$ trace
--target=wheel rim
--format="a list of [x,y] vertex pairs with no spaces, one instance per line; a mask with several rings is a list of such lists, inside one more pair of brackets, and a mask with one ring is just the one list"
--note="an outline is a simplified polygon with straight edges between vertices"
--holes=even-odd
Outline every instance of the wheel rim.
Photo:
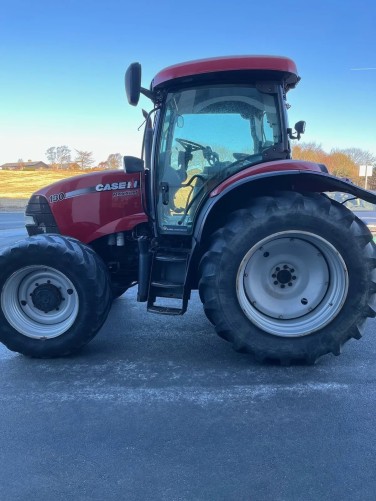
[[287,231],[274,234],[260,241],[247,252],[240,265],[237,277],[237,294],[239,302],[246,316],[256,325],[268,333],[282,337],[298,337],[307,335],[322,328],[334,319],[341,309],[347,296],[348,288],[348,273],[344,260],[337,250],[326,240],[314,234],[300,231]]
[[47,339],[56,337],[67,331],[73,324],[78,314],[79,304],[78,294],[73,284],[66,275],[53,268],[37,265],[22,268],[10,276],[5,283],[1,295],[1,306],[5,317],[11,326],[25,336],[36,339]]

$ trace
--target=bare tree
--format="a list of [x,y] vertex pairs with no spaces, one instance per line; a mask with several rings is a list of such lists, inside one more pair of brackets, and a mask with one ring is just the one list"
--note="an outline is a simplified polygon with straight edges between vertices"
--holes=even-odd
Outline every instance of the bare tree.
[[120,153],[116,153],[114,154],[110,154],[107,159],[106,162],[108,166],[109,169],[120,169],[122,166],[122,156]]
[[50,165],[53,166],[56,164],[56,147],[49,147],[46,152],[46,156]]
[[19,158],[17,162],[18,163],[17,170],[23,170],[25,166],[25,163],[23,159],[21,158]]
[[93,155],[93,153],[91,152],[79,150],[74,150],[76,151],[76,155],[75,162],[76,162],[80,165],[81,169],[83,169],[90,168],[94,162]]
[[56,162],[59,168],[62,169],[67,168],[68,165],[71,161],[71,150],[65,145],[56,148]]
[[71,160],[71,150],[65,145],[62,146],[54,147],[49,147],[46,152],[46,156],[50,165],[58,168],[62,169],[67,167]]
[[369,151],[360,149],[361,148],[351,147],[353,148],[349,148],[341,150],[336,151],[340,151],[350,157],[354,163],[358,165],[358,166],[363,165],[374,165],[376,162],[376,156],[370,152]]

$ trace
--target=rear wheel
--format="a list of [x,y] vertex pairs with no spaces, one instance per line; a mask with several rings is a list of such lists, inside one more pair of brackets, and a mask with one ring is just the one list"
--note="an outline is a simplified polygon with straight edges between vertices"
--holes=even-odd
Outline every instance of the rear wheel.
[[288,192],[271,197],[260,197],[248,208],[234,212],[225,226],[213,235],[211,247],[203,257],[200,268],[201,276],[199,288],[205,311],[219,335],[232,342],[236,350],[253,353],[260,360],[271,359],[286,363],[297,361],[313,362],[328,351],[338,355],[342,346],[350,337],[359,338],[365,319],[374,315],[373,299],[376,288],[372,277],[376,255],[372,237],[365,225],[346,208],[322,195],[314,194],[304,195]]
[[34,357],[54,357],[70,354],[91,340],[99,330],[108,315],[112,298],[107,270],[103,262],[91,249],[77,241],[56,235],[41,235],[26,239],[5,250],[0,253],[0,286],[1,294],[0,307],[0,339],[9,349]]

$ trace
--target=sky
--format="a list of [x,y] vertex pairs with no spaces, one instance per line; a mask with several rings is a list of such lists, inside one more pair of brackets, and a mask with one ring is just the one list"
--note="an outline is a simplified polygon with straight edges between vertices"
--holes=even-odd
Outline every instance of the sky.
[[44,152],[51,146],[68,145],[74,158],[75,150],[91,151],[96,162],[104,161],[112,153],[140,156],[143,130],[137,130],[143,121],[141,109],[151,110],[151,102],[143,96],[137,108],[128,105],[124,89],[124,73],[129,64],[135,61],[142,63],[142,85],[148,88],[154,75],[166,66],[189,60],[228,55],[265,54],[287,56],[294,60],[302,79],[297,88],[288,94],[290,125],[301,119],[307,122],[304,142],[315,142],[325,149],[358,147],[376,154],[376,2],[372,0],[261,1],[245,0],[222,1],[194,0],[185,3],[171,0],[154,2],[78,0],[1,0],[0,19],[0,165],[7,162],[47,160]]

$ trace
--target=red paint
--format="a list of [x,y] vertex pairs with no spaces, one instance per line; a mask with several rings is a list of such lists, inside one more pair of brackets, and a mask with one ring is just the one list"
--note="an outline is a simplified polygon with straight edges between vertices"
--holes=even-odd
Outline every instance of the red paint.
[[220,194],[228,187],[240,180],[260,174],[273,172],[290,171],[294,170],[299,171],[307,171],[322,172],[319,166],[315,163],[296,160],[277,160],[279,161],[274,161],[256,165],[248,168],[239,172],[227,179],[218,186],[210,193],[210,197],[214,197]]
[[246,70],[253,70],[276,71],[290,74],[295,76],[295,84],[298,80],[296,64],[289,58],[278,56],[233,56],[231,57],[221,57],[191,61],[174,65],[161,70],[154,78],[152,82],[153,90],[155,87],[173,79],[207,73]]
[[[47,198],[59,229],[62,234],[72,236],[83,242],[88,243],[102,236],[117,232],[131,230],[138,224],[149,221],[141,204],[141,189],[144,190],[144,174],[137,173],[133,174],[128,174],[120,170],[103,172],[98,172],[70,178],[53,184],[37,192]],[[139,183],[136,189],[128,188],[105,191],[95,191],[95,186],[116,183]],[[50,196],[61,193],[67,194],[74,191],[93,187],[93,192],[80,195],[51,203]],[[123,192],[130,192],[131,194],[120,196],[114,195]]]

